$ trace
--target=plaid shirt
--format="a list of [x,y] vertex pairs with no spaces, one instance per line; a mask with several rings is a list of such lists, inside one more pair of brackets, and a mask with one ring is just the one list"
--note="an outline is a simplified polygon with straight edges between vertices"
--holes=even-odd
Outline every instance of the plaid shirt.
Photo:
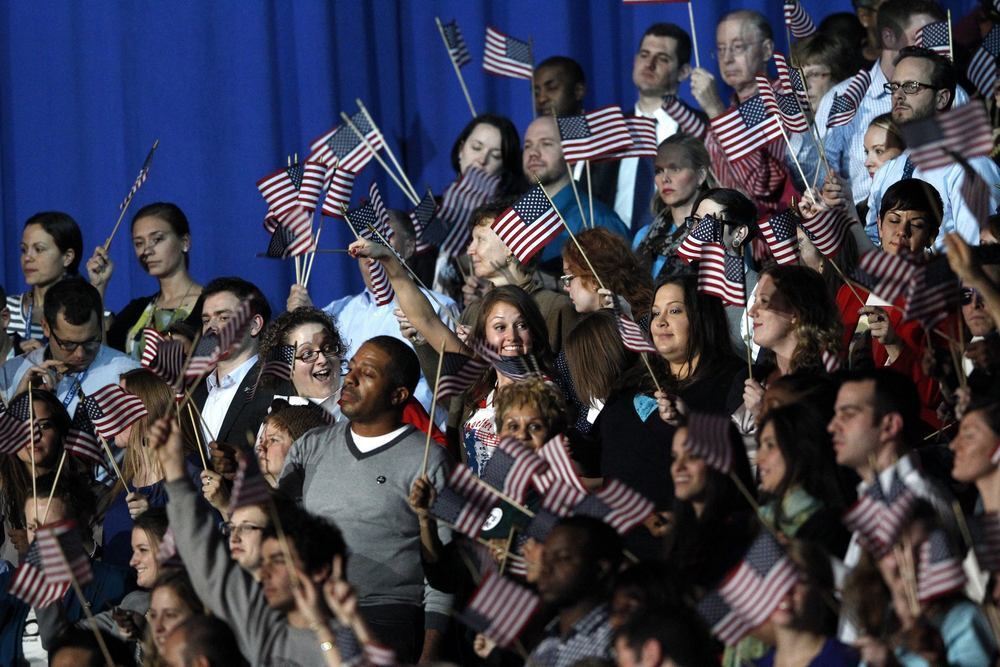
[[574,624],[565,637],[558,635],[558,617],[547,626],[548,637],[541,642],[530,655],[526,663],[535,667],[570,667],[580,660],[589,657],[610,658],[613,631],[609,623],[609,608],[605,603],[595,608]]

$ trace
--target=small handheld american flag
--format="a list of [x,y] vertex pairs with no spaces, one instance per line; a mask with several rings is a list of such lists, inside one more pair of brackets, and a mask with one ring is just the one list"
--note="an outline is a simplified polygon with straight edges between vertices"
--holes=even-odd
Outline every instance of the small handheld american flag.
[[441,24],[442,31],[449,55],[456,67],[460,68],[471,62],[471,56],[468,50],[466,43],[456,20],[449,21],[451,22]]
[[123,211],[127,208],[137,192],[147,179],[154,153],[158,146],[159,140],[157,139],[152,146],[144,161],[144,162],[135,180],[128,193],[120,205],[119,210]]
[[531,80],[533,75],[533,58],[530,43],[509,36],[488,25],[486,33],[483,67],[487,72],[507,77]]
[[688,433],[685,447],[689,452],[702,458],[706,464],[724,474],[728,474],[732,469],[732,446],[730,440],[730,420],[728,416],[697,413],[690,413],[687,424]]
[[863,68],[850,80],[842,94],[835,93],[833,102],[830,109],[827,121],[827,128],[845,125],[851,122],[855,116],[862,100],[871,84],[871,74],[869,70]]
[[969,80],[983,97],[987,98],[992,95],[997,76],[997,58],[1000,54],[1000,25],[993,25],[969,63],[967,74]]
[[476,538],[497,500],[489,488],[481,484],[474,474],[467,466],[457,465],[450,474],[447,486],[439,492],[430,509],[430,515],[452,526],[461,533],[470,537]]
[[962,590],[967,580],[962,565],[962,558],[954,549],[947,535],[943,530],[938,529],[931,532],[925,542],[921,545],[917,570],[917,598],[923,603],[949,593]]
[[798,259],[798,242],[796,232],[798,217],[790,208],[789,209],[783,212],[773,215],[759,223],[760,230],[765,241],[775,260],[780,264],[796,263]]
[[792,36],[798,39],[803,39],[810,36],[816,32],[816,28],[812,19],[797,0],[785,0],[784,5],[784,12],[785,22]]
[[711,120],[712,128],[719,143],[730,160],[737,160],[746,156],[773,140],[781,137],[780,117],[769,114],[763,99],[760,95],[755,95],[741,104],[736,108]]
[[[355,131],[345,123],[334,128],[316,139],[310,144],[311,152],[308,159],[317,161],[327,165],[336,164],[339,169],[344,169],[355,173],[359,172],[375,157]],[[380,131],[369,123],[366,115],[361,110],[349,117],[350,121],[376,152],[385,146],[384,139]]]
[[540,598],[529,589],[521,586],[495,573],[490,573],[484,579],[464,611],[459,614],[458,620],[475,631],[484,635],[501,646],[507,646],[518,636],[540,605]]
[[971,100],[969,103],[937,114],[931,117],[902,124],[901,130],[913,164],[924,171],[950,165],[956,161],[954,156],[959,155],[968,160],[974,157],[988,157],[993,149],[992,127],[985,108],[981,102]]
[[230,512],[241,507],[266,503],[270,500],[271,489],[261,473],[256,457],[252,452],[239,452],[238,457],[238,466],[230,496],[230,503],[229,508]]
[[564,159],[570,163],[594,159],[604,155],[629,148],[633,142],[620,107],[612,105],[597,109],[583,115],[566,116],[556,118],[562,146]]
[[950,20],[945,20],[926,24],[916,32],[914,45],[928,49],[948,59],[952,59],[951,29]]
[[495,219],[491,227],[510,250],[522,263],[526,263],[547,244],[558,236],[563,229],[560,215],[543,191],[541,185],[535,185],[509,209]]
[[106,440],[110,440],[141,418],[148,415],[148,411],[140,398],[128,392],[118,384],[110,384],[83,398],[81,402],[85,407],[87,414],[97,433]]
[[481,479],[488,484],[520,503],[525,502],[525,495],[533,478],[548,467],[545,461],[536,454],[533,450],[514,438],[503,437],[483,470]]

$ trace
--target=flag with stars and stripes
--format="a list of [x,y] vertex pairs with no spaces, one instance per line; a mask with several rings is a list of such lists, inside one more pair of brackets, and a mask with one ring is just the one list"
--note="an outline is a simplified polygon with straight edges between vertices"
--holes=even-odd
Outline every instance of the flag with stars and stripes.
[[638,324],[623,312],[619,311],[616,314],[617,328],[623,343],[626,348],[634,352],[641,353],[656,353],[657,351],[653,345],[646,331]]
[[118,208],[123,211],[128,206],[135,195],[147,179],[153,156],[160,141],[156,140],[150,150],[145,159],[135,180],[128,193]]
[[486,32],[483,68],[488,72],[499,75],[514,78],[531,80],[533,75],[533,57],[530,44],[505,34],[488,25]]
[[395,294],[387,274],[381,262],[377,261],[370,261],[367,266],[371,281],[371,293],[376,306],[380,307],[388,305],[393,303],[395,299]]
[[269,209],[264,222],[264,227],[272,236],[264,256],[282,258],[301,255],[312,249],[312,216],[301,207],[295,205],[279,214]]
[[719,143],[730,160],[737,160],[746,156],[775,139],[781,137],[781,127],[779,117],[768,113],[765,103],[760,95],[755,95],[735,108],[711,120],[711,126]]
[[965,174],[960,189],[960,193],[973,218],[977,220],[981,231],[987,227],[991,213],[990,209],[992,205],[990,187],[979,174],[962,157],[957,157],[957,161],[963,168]]
[[505,577],[491,572],[483,580],[464,610],[457,616],[458,620],[474,631],[495,642],[498,646],[505,647],[515,640],[539,607],[541,602],[540,597],[528,588],[524,587]]
[[548,243],[557,237],[563,229],[561,217],[543,191],[540,185],[535,185],[511,207],[495,219],[491,227],[508,248],[522,263],[526,263]]
[[452,526],[461,533],[474,539],[477,537],[496,502],[496,497],[487,486],[483,485],[467,465],[456,465],[449,476],[447,485],[439,492],[429,511],[432,516]]
[[946,533],[939,528],[931,532],[920,548],[916,572],[918,601],[924,603],[946,594],[961,591],[965,586],[966,578],[962,565],[962,557],[953,546]]
[[275,230],[268,245],[265,256],[271,258],[285,259],[292,256],[291,249],[295,241],[295,236],[292,230],[280,224]]
[[796,263],[798,258],[797,253],[798,241],[796,231],[798,217],[790,208],[783,212],[773,215],[759,223],[759,228],[768,247],[775,260],[780,264]]
[[267,359],[261,367],[261,375],[267,375],[275,378],[281,381],[290,381],[295,361],[296,346],[291,345],[281,344],[272,349]]
[[[30,445],[31,433],[29,428],[30,422],[30,412],[31,406],[27,393],[23,393],[14,399],[5,407],[0,404],[0,454],[13,454]],[[36,421],[35,426],[35,440],[40,439],[41,435],[40,428]]]
[[802,217],[799,222],[804,232],[816,249],[827,258],[835,258],[846,239],[851,224],[851,220],[843,209],[837,208],[824,208],[811,218]]
[[946,318],[960,302],[961,294],[961,282],[951,269],[946,256],[942,254],[932,257],[927,261],[918,266],[909,283],[903,315],[903,320],[917,320],[925,330],[929,331]]
[[230,496],[229,512],[232,513],[236,509],[247,506],[263,504],[269,502],[271,495],[271,489],[260,470],[256,456],[253,452],[238,452],[238,465]]
[[480,340],[470,338],[466,344],[483,360],[493,367],[497,372],[514,381],[522,381],[536,377],[544,377],[544,373],[537,359],[532,354],[526,354],[513,356],[509,355],[502,355],[499,350]]
[[32,607],[38,608],[46,606],[62,598],[72,585],[68,582],[54,583],[47,580],[42,564],[39,544],[37,540],[30,545],[27,553],[21,563],[16,569],[10,585],[9,593]]
[[691,263],[700,259],[702,254],[702,246],[706,244],[716,244],[721,245],[723,241],[723,235],[722,222],[712,215],[705,215],[687,235],[677,249],[677,253],[686,263]]
[[800,68],[789,65],[785,56],[781,53],[775,52],[773,56],[778,76],[779,83],[784,92],[793,92],[797,97],[802,109],[809,109],[809,103],[808,92],[803,72]]
[[346,213],[346,220],[351,226],[356,234],[362,238],[381,245],[386,245],[373,230],[377,230],[383,239],[387,239],[388,218],[383,205],[379,211],[382,199],[377,196],[377,187],[374,192],[376,197],[371,197],[364,203]]
[[217,333],[210,331],[202,335],[193,349],[184,372],[184,380],[190,380],[198,379],[214,370],[219,360],[219,337]]
[[[383,220],[376,209],[376,202],[370,200],[345,214],[345,219],[360,237],[382,245],[385,245],[372,230],[377,229],[384,239],[386,237],[387,217]],[[382,264],[376,260],[369,260],[365,265],[371,280],[371,294],[376,305],[380,307],[390,304],[395,300],[394,290]]]
[[147,327],[142,330],[142,351],[140,357],[140,364],[148,368],[154,360],[158,352],[160,344],[166,340],[165,336],[154,328]]
[[654,511],[654,503],[617,479],[611,479],[600,490],[585,496],[572,511],[573,516],[587,516],[599,519],[623,535],[645,520]]
[[741,257],[727,253],[721,245],[707,244],[702,247],[702,256],[698,264],[698,288],[699,292],[720,298],[724,304],[745,307],[746,303],[745,294],[745,266]]
[[470,168],[458,177],[443,193],[439,216],[440,225],[432,225],[425,233],[426,242],[440,246],[440,252],[450,257],[463,254],[471,239],[469,223],[473,211],[494,197],[500,185],[500,175],[489,175],[480,169]]
[[325,189],[328,166],[321,162],[308,159],[304,164],[299,192],[298,204],[311,215],[319,205],[319,200]]
[[790,90],[786,93],[775,89],[766,76],[757,76],[758,93],[762,100],[768,114],[778,117],[788,132],[801,133],[808,131],[808,123],[794,93]]
[[413,223],[416,240],[415,254],[420,254],[430,249],[433,245],[426,241],[424,237],[426,229],[433,223],[438,206],[432,191],[429,188],[416,206],[408,215]]
[[90,560],[84,548],[75,521],[65,520],[39,527],[36,532],[36,542],[39,546],[39,555],[46,580],[52,584],[69,584],[75,579],[81,586],[90,582],[93,578]]
[[622,111],[619,106],[611,105],[580,115],[557,117],[557,122],[564,158],[568,162],[573,163],[596,158],[610,153],[628,148],[633,144]]
[[754,628],[733,608],[719,592],[713,590],[704,596],[698,603],[696,607],[698,613],[705,622],[711,633],[727,646],[735,645]]
[[[373,153],[355,131],[345,123],[334,128],[311,142],[309,160],[315,160],[327,165],[329,170],[334,165],[339,169],[344,169],[356,173],[363,169],[374,156]],[[359,111],[350,116],[351,121],[358,131],[375,151],[381,150],[385,145],[383,136],[377,128],[372,126],[364,112]]]
[[144,348],[141,364],[146,367],[168,384],[175,387],[179,380],[185,357],[183,344],[180,340],[165,339],[157,345],[155,353],[147,362],[146,350]]
[[264,177],[257,181],[257,188],[269,206],[269,214],[277,216],[287,213],[300,206],[300,189],[303,183],[304,165],[297,163],[280,169]]
[[674,95],[665,95],[663,98],[662,109],[677,122],[679,131],[686,133],[703,140],[708,132],[709,126],[704,114],[691,107]]
[[969,527],[976,558],[981,570],[987,572],[1000,572],[1000,516],[996,513],[987,513],[969,518]]
[[466,391],[475,384],[489,367],[489,363],[481,359],[467,356],[461,353],[445,352],[442,362],[441,374],[436,389],[439,401],[445,401]]
[[966,72],[969,80],[980,94],[985,98],[992,96],[997,76],[997,59],[1000,54],[1000,25],[993,25],[981,44],[971,59]]
[[518,502],[524,504],[525,495],[533,478],[547,468],[546,462],[531,449],[518,440],[510,437],[502,437],[482,472],[481,479],[488,484]]
[[952,59],[951,29],[950,22],[946,20],[927,24],[922,27],[916,32],[914,45],[928,49],[948,59]]
[[627,148],[603,155],[595,160],[599,162],[624,159],[629,157],[644,158],[655,158],[657,153],[657,145],[656,122],[654,118],[639,116],[633,116],[623,118],[631,139],[631,145]]
[[827,123],[828,128],[845,125],[851,122],[857,113],[860,104],[871,84],[871,74],[869,70],[863,69],[852,77],[841,94],[834,93],[834,99],[829,112]]
[[898,475],[894,475],[888,491],[884,491],[877,477],[860,495],[857,501],[842,517],[842,522],[851,531],[857,533],[860,544],[878,559],[888,552],[896,542],[917,501],[917,497],[903,484]]
[[587,490],[576,471],[569,453],[569,446],[567,438],[562,434],[557,434],[543,445],[538,451],[538,455],[548,464],[548,468],[535,477],[534,484],[539,493],[544,496],[557,484],[563,484],[580,493],[586,493]]
[[64,441],[64,448],[66,453],[77,457],[94,465],[105,465],[105,454],[100,444],[95,430],[88,413],[87,408],[81,400],[77,405],[72,422]]
[[460,68],[471,62],[471,56],[467,47],[466,43],[456,20],[449,21],[451,22],[441,24],[442,33],[444,37],[449,55],[456,67]]
[[891,255],[880,250],[872,250],[862,255],[858,264],[858,268],[874,281],[869,290],[888,303],[894,302],[904,293],[918,266],[911,261],[898,255]]
[[219,357],[220,361],[232,355],[243,340],[252,323],[253,316],[249,299],[242,300],[236,310],[218,331]]
[[803,39],[810,36],[816,32],[816,27],[812,19],[797,0],[785,0],[784,5],[784,14],[785,22],[792,36],[798,39]]
[[739,564],[729,572],[717,589],[719,593],[746,621],[751,629],[765,623],[782,600],[801,578],[798,569],[770,531],[760,531]]
[[376,182],[373,181],[369,188],[369,202],[371,203],[377,222],[374,229],[378,232],[377,239],[380,234],[381,238],[391,242],[393,234],[387,207],[385,205]]
[[986,109],[980,101],[970,101],[969,103],[937,114],[931,117],[906,123],[900,126],[903,138],[909,150],[909,158],[916,167],[926,170],[947,166],[955,162],[955,154],[967,160],[976,157],[989,157],[993,148],[992,128]]
[[687,423],[688,432],[685,447],[688,452],[702,458],[707,465],[724,474],[729,474],[732,469],[732,445],[730,441],[730,419],[725,415],[718,415],[694,412],[689,415]]
[[128,392],[118,384],[109,384],[88,395],[84,396],[81,401],[94,428],[98,434],[106,440],[110,440],[137,421],[148,415],[148,411],[140,398]]
[[340,219],[344,219],[344,210],[349,208],[356,174],[345,169],[338,168],[328,173],[326,185],[326,195],[323,202],[321,211],[322,215]]

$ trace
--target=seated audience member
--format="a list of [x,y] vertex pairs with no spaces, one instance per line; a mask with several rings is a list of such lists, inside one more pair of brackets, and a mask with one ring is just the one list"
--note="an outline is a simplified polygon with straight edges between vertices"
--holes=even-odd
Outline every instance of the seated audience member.
[[5,327],[7,335],[12,336],[18,354],[34,351],[44,346],[49,336],[43,331],[43,319],[45,296],[50,287],[65,277],[76,277],[82,257],[83,243],[80,229],[73,217],[61,212],[42,212],[31,216],[25,223],[21,238],[21,270],[30,291],[20,294],[6,294],[6,304],[10,318]]
[[243,667],[250,664],[240,651],[236,636],[223,620],[210,616],[194,615],[172,629],[166,637],[161,653],[164,667]]
[[[149,327],[164,334],[175,322],[187,320],[195,328],[199,323],[201,286],[188,273],[192,240],[188,221],[182,210],[174,203],[160,202],[144,206],[132,218],[131,226],[133,250],[143,270],[157,281],[159,289],[156,294],[132,299],[109,323],[106,340],[109,346],[122,351],[135,359],[140,359],[144,345],[143,330]],[[104,246],[97,246],[87,265],[88,276],[103,298],[114,269],[114,264]]]
[[672,572],[662,562],[651,560],[630,564],[617,576],[610,604],[610,623],[616,631],[638,618],[647,614],[668,610],[678,601],[679,596]]
[[[186,572],[183,568],[170,568],[164,570],[157,578],[150,595],[149,609],[146,615],[147,626],[146,635],[142,648],[142,660],[152,664],[162,664],[164,660],[164,649],[166,640],[172,630],[194,616],[203,612],[204,608]],[[237,655],[238,651],[234,651],[233,656]]]
[[616,667],[694,667],[717,664],[718,658],[714,651],[712,640],[692,610],[676,609],[667,613],[657,612],[636,617],[617,630],[614,644],[617,657]]
[[[345,419],[327,428],[311,430],[294,443],[286,458],[278,488],[293,498],[300,498],[304,509],[335,521],[352,549],[348,577],[358,591],[360,611],[380,641],[394,648],[402,661],[434,656],[450,610],[450,597],[426,586],[420,560],[420,527],[407,502],[414,480],[421,475],[425,437],[402,420],[402,413],[419,376],[419,364],[412,350],[396,338],[380,336],[364,342],[350,362],[339,401]],[[443,488],[450,464],[444,448],[432,444],[426,470],[436,489]],[[449,542],[450,528],[440,526],[441,542]]]
[[75,412],[80,390],[88,395],[109,384],[117,384],[121,374],[139,366],[138,362],[102,344],[102,322],[103,312],[101,299],[96,289],[82,279],[76,277],[58,281],[46,290],[42,329],[49,343],[21,356],[13,358],[0,367],[0,389],[7,400],[27,389],[29,382],[55,393],[71,415]]
[[[900,129],[894,120],[891,113],[887,113],[878,116],[873,119],[865,132],[863,145],[865,159],[864,164],[869,174],[873,179],[878,170],[887,162],[899,156],[906,148]],[[866,202],[863,209],[868,210]],[[867,218],[863,214],[862,219]]]

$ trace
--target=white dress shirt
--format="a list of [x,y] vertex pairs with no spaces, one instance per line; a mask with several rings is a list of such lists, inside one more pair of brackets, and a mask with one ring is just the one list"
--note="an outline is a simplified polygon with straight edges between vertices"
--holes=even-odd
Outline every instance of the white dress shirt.
[[232,401],[244,379],[250,370],[258,360],[258,356],[255,354],[248,359],[228,374],[219,379],[216,370],[208,375],[206,381],[208,392],[202,411],[203,422],[202,429],[206,446],[210,442],[216,439],[227,414]]
[[[617,187],[614,205],[614,210],[630,229],[634,229],[631,219],[634,208],[635,182],[639,158],[632,157],[620,160],[617,182]],[[657,145],[664,140],[678,131],[678,123],[668,114],[662,108],[658,108],[651,114],[642,111],[637,101],[635,108],[635,116],[655,118],[656,123]]]

